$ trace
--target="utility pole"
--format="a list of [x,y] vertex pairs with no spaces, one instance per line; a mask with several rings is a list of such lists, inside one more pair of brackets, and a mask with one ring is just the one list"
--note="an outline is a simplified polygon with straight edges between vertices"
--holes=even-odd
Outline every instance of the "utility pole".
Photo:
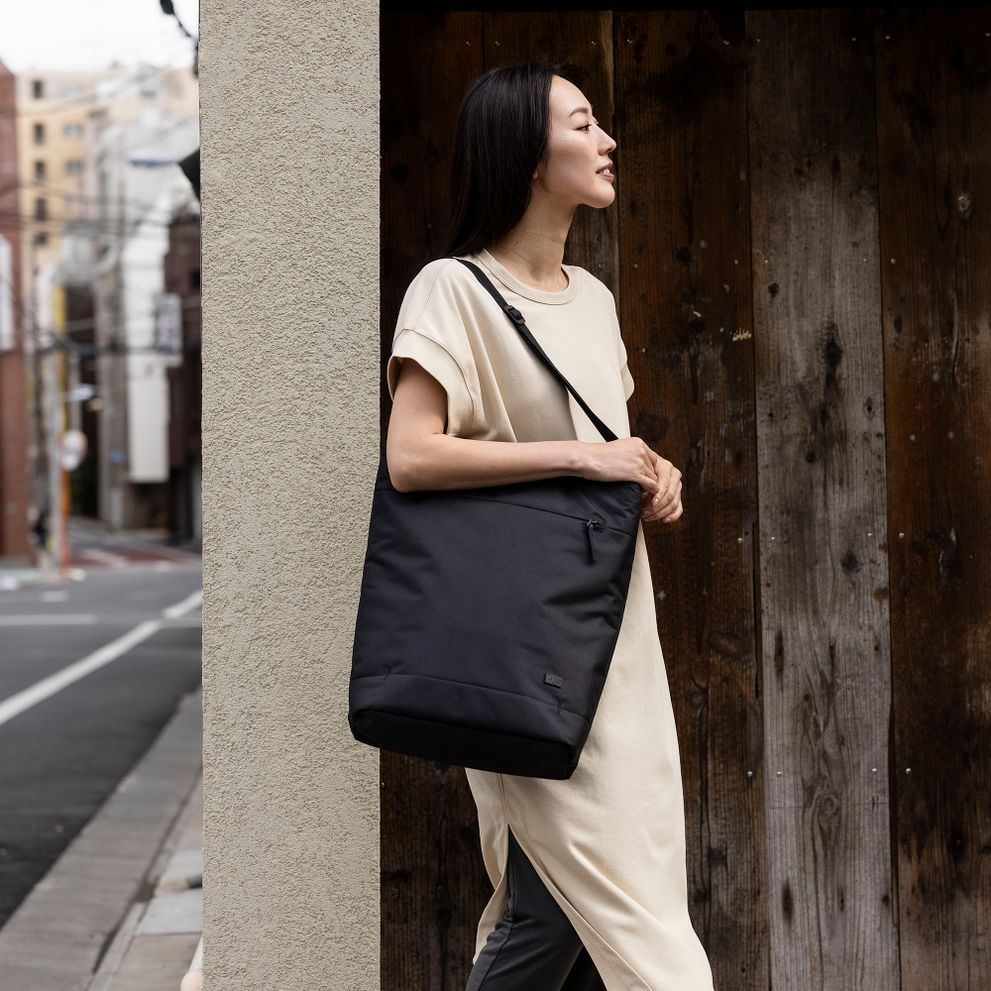
[[[65,514],[63,503],[63,484],[60,448],[64,422],[60,368],[62,352],[58,345],[56,324],[60,322],[56,316],[49,328],[46,352],[43,359],[46,416],[45,421],[46,432],[45,443],[48,462],[47,482],[49,513],[48,528],[50,554],[48,559],[49,580],[60,580],[64,578],[64,556],[66,551]],[[56,310],[60,308],[56,300]]]

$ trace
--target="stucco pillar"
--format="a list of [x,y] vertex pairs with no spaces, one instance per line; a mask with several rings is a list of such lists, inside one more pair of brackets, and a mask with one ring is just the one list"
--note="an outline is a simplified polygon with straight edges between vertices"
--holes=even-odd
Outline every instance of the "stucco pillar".
[[242,3],[202,0],[200,10],[203,364],[204,966],[208,991],[379,989],[379,752],[353,741],[346,718],[352,636],[378,450],[380,397],[379,294],[379,149],[378,6],[370,3],[317,0]]

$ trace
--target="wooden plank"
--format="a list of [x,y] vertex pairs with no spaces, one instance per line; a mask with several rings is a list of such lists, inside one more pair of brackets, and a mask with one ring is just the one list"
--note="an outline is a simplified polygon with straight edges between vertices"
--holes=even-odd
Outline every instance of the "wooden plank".
[[991,87],[988,54],[991,12],[986,8],[899,10],[875,28],[881,217],[880,230],[885,347],[892,640],[895,713],[893,779],[897,812],[897,880],[903,991],[991,988],[991,802],[991,676],[988,665],[991,636],[991,506],[988,468],[991,461],[991,225],[986,208],[991,199]]
[[898,988],[897,934],[891,896],[887,753],[890,700],[888,585],[886,550],[883,374],[878,247],[872,30],[868,12],[845,9],[748,12],[752,260],[757,410],[761,632],[763,659],[768,888],[773,988]]
[[[427,991],[464,986],[474,950],[477,920],[492,889],[480,854],[477,814],[463,769],[384,752],[381,756],[381,988],[385,991]],[[396,13],[381,17],[381,125],[382,129],[381,232],[383,434],[387,423],[389,397],[384,385],[384,371],[403,294],[419,267],[443,252],[449,216],[449,187],[454,128],[461,97],[471,80],[483,70],[482,14],[454,12],[442,14]]]
[[679,12],[616,15],[617,184],[620,219],[620,317],[636,388],[631,400],[632,432],[682,470],[684,516],[672,526],[655,521],[645,526],[657,602],[658,626],[679,729],[687,827],[690,908],[694,924],[711,957],[716,987],[765,988],[768,969],[763,877],[761,685],[756,655],[753,542],[756,508],[747,157],[743,13]]

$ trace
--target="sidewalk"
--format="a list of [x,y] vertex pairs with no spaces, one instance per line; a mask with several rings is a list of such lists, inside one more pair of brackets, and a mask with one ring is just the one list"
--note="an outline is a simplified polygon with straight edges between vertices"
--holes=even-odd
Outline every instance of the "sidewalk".
[[40,991],[201,991],[202,979],[202,690],[187,694],[155,742],[0,930],[0,988]]
[[[130,546],[145,544],[150,548],[159,548],[183,554],[199,555],[203,552],[200,539],[186,540],[174,540],[166,529],[131,529],[115,530],[102,521],[74,515],[69,521],[70,547],[74,549],[78,541],[97,540],[111,548],[118,544]],[[30,554],[16,557],[0,557],[0,591],[14,591],[25,586],[56,580],[52,569],[44,567],[34,561]],[[77,556],[73,550],[73,556],[67,565],[65,577],[70,580],[82,580],[91,566],[89,562]]]
[[156,886],[149,901],[137,900],[132,904],[101,961],[87,991],[202,991],[202,776],[200,772],[183,812],[169,836],[151,874]]

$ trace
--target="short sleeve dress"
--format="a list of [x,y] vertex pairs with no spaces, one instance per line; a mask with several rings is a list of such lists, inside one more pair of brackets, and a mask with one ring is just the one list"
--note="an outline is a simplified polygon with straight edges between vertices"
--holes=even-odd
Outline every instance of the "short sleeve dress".
[[[581,759],[570,780],[552,780],[464,769],[477,809],[483,860],[494,889],[478,923],[474,960],[507,907],[508,826],[585,945],[608,991],[713,991],[711,968],[688,911],[684,805],[678,739],[655,613],[652,581],[641,524],[638,533],[629,593],[615,651]],[[440,382],[447,394],[447,433],[465,438],[510,442],[574,439],[600,443],[604,440],[580,407],[527,346],[498,305],[467,268],[453,258],[438,258],[425,265],[410,284],[402,303],[386,373],[389,392],[393,397],[402,360],[412,358]],[[626,403],[634,388],[612,294],[603,282],[579,266],[563,265],[569,281],[564,291],[541,291],[517,279],[485,249],[462,256],[482,267],[507,301],[522,312],[532,333],[566,378],[618,437],[631,436]]]

